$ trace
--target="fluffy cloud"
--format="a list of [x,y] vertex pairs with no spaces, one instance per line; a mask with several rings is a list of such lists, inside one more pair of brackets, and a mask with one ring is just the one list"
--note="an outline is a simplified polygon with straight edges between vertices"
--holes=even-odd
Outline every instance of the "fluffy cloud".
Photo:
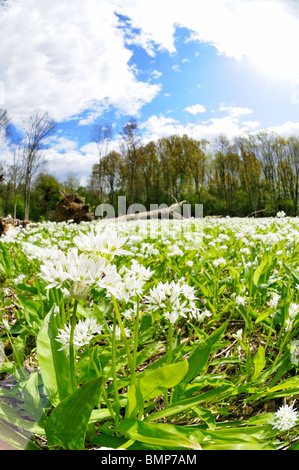
[[230,116],[234,117],[238,117],[242,115],[252,114],[252,110],[247,107],[228,106],[222,103],[219,108],[219,111],[223,112],[228,112]]
[[92,167],[98,161],[98,157],[95,144],[90,144],[84,148],[85,147],[78,148],[78,143],[69,139],[63,138],[59,138],[54,142],[53,140],[51,147],[43,151],[43,156],[47,164],[46,171],[48,172],[61,182],[65,182],[68,173],[70,172],[79,178],[81,185],[87,184],[88,180],[90,176]]
[[[58,122],[89,110],[89,114],[80,121],[80,125],[89,125],[112,105],[123,113],[137,116],[142,107],[153,100],[161,90],[161,85],[137,80],[133,67],[128,65],[133,53],[126,47],[131,44],[140,45],[152,58],[158,50],[166,50],[170,53],[176,53],[175,35],[176,27],[180,26],[190,29],[189,40],[197,40],[213,45],[219,53],[239,60],[246,56],[261,66],[280,73],[290,74],[298,80],[299,66],[296,57],[299,38],[299,21],[294,2],[290,0],[213,0],[209,1],[203,0],[153,0],[89,0],[84,2],[77,0],[70,2],[59,0],[20,0],[14,2],[12,8],[0,16],[0,99],[13,118],[17,119],[37,108],[45,109]],[[121,22],[117,15],[125,15],[126,21]]]
[[196,105],[185,107],[185,111],[191,114],[196,115],[201,113],[205,113],[206,109],[203,105],[199,104]]
[[[103,103],[107,106],[112,105],[124,113],[136,115],[144,104],[151,101],[160,90],[159,86],[137,80],[133,71],[128,64],[132,54],[125,46],[124,33],[118,26],[118,19],[114,12],[114,7],[109,0],[89,0],[85,2],[74,0],[70,2],[58,0],[23,0],[14,4],[12,8],[0,17],[0,81],[4,90],[4,104],[13,119],[17,120],[37,108],[47,110],[55,120],[62,121],[90,109],[98,116],[97,110],[102,108]],[[93,119],[89,116],[88,123]]]
[[297,59],[297,47],[299,39],[299,9],[294,0],[184,0],[162,0],[111,0],[122,14],[129,16],[132,28],[139,28],[141,36],[146,34],[147,44],[152,43],[151,49],[153,54],[153,44],[159,49],[166,50],[172,53],[176,52],[175,33],[176,26],[186,27],[191,31],[187,41],[202,41],[214,46],[220,54],[240,60],[247,56],[254,63],[270,73],[281,74],[299,80],[299,65]]
[[221,118],[214,118],[198,123],[188,123],[185,125],[170,117],[152,115],[147,121],[143,123],[142,128],[144,132],[144,142],[151,140],[156,140],[160,138],[170,136],[175,134],[183,136],[182,135],[186,134],[195,139],[207,139],[212,141],[218,135],[223,134],[230,138],[244,133],[249,130],[249,126],[244,126],[238,117],[232,117],[230,114]]

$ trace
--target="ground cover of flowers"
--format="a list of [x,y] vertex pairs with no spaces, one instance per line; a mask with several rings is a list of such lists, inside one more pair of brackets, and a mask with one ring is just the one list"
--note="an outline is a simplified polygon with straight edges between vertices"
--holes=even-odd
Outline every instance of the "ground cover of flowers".
[[154,220],[119,223],[99,221],[77,225],[70,223],[41,223],[24,230],[10,231],[0,239],[0,448],[81,450],[88,449],[169,450],[256,450],[299,449],[297,405],[299,390],[297,340],[299,329],[299,218],[276,217],[261,219],[190,219],[182,221]]

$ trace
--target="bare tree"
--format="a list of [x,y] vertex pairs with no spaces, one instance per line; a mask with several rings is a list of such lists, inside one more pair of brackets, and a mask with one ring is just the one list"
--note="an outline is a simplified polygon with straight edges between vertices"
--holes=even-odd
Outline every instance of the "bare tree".
[[23,126],[24,130],[23,148],[24,170],[24,184],[25,188],[24,209],[24,219],[29,220],[30,191],[33,178],[41,168],[45,161],[41,150],[46,147],[45,142],[46,138],[53,134],[55,130],[55,122],[49,117],[48,113],[38,110],[32,113],[25,121]]
[[17,197],[19,193],[21,184],[24,178],[24,166],[23,149],[20,141],[18,143],[11,146],[12,162],[8,170],[9,180],[12,186],[14,205],[14,209],[13,216],[16,220],[17,204]]
[[103,156],[107,155],[110,142],[113,134],[112,127],[110,124],[100,125],[102,124],[94,124],[91,130],[91,134],[90,135],[91,141],[96,143],[97,145],[99,160],[100,161]]
[[123,140],[123,144],[121,145],[124,158],[124,164],[123,169],[126,173],[129,184],[128,190],[129,204],[131,205],[137,198],[137,173],[139,156],[139,150],[141,139],[139,132],[138,124],[136,119],[132,118],[127,122],[122,127],[121,135]]
[[101,204],[103,201],[105,190],[105,183],[106,181],[104,173],[104,167],[102,161],[103,157],[107,156],[109,145],[111,141],[113,133],[112,126],[109,124],[94,124],[91,130],[90,138],[92,142],[96,143],[98,152],[98,163],[97,167],[98,173],[98,179],[100,194]]

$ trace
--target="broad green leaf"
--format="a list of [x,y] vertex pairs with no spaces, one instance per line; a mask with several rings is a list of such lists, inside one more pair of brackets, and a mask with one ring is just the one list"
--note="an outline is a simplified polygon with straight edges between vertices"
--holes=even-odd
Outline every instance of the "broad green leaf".
[[269,392],[275,392],[279,390],[283,390],[285,389],[287,390],[291,388],[298,387],[299,387],[299,377],[297,376],[290,378],[285,380],[281,382],[277,385],[271,388],[270,388]]
[[272,314],[273,314],[273,311],[271,309],[267,309],[259,315],[255,321],[255,325],[257,325],[266,319]]
[[201,420],[206,423],[211,430],[215,430],[216,426],[216,423],[215,418],[211,411],[210,410],[198,407],[193,407],[192,409],[200,419]]
[[125,419],[116,430],[120,433],[122,433],[130,439],[145,443],[149,445],[158,445],[166,447],[170,449],[175,448],[181,448],[197,450],[201,450],[199,443],[193,441],[178,433],[173,432],[171,427],[166,424],[164,426],[160,424],[151,424],[135,419]]
[[139,382],[139,388],[133,384],[129,389],[127,394],[128,402],[127,416],[132,417],[137,411],[143,409],[143,402],[152,398],[156,398],[164,393],[166,389],[171,388],[180,383],[185,376],[188,370],[188,361],[186,360],[176,364],[172,364],[164,366],[149,372],[137,378]]
[[40,393],[39,388],[39,376],[37,372],[31,374],[27,380],[22,384],[22,386],[24,397],[24,403],[26,411],[32,418],[38,422],[40,421],[43,415],[44,411],[43,407]]
[[190,409],[195,406],[203,402],[205,405],[211,401],[216,397],[218,399],[222,399],[225,397],[230,395],[235,388],[232,386],[222,386],[215,389],[201,394],[197,396],[179,401],[167,407],[167,408],[152,414],[145,418],[145,421],[155,421],[160,419],[178,414]]
[[14,364],[10,362],[5,362],[0,364],[0,373],[8,373],[12,374],[16,369],[15,364]]
[[38,446],[34,444],[29,442],[28,436],[24,435],[0,420],[0,450],[41,450]]
[[256,287],[260,284],[264,282],[270,268],[273,263],[273,260],[271,256],[266,256],[263,260],[259,266],[255,269],[253,276],[253,282]]
[[69,359],[66,354],[65,350],[59,351],[61,345],[56,340],[58,330],[55,323],[54,308],[52,308],[46,317],[39,332],[37,339],[37,355],[41,374],[48,397],[53,405],[57,405],[62,400],[72,392],[71,384]]
[[194,349],[190,356],[188,360],[189,365],[189,369],[184,381],[188,383],[202,372],[205,367],[207,363],[211,353],[215,345],[219,340],[224,333],[226,329],[228,322],[225,322],[215,331]]
[[259,377],[260,373],[264,368],[266,364],[265,356],[265,352],[264,348],[260,345],[257,352],[253,358],[254,370],[252,379],[255,380]]
[[14,362],[17,368],[22,369],[24,364],[25,354],[26,340],[26,336],[24,335],[20,335],[15,338],[14,337],[13,346],[13,354]]
[[38,434],[43,435],[45,430],[35,422],[27,420],[22,418],[22,416],[17,413],[15,409],[8,405],[4,404],[0,404],[0,420],[3,420],[9,424],[16,427],[20,430]]
[[181,382],[186,375],[188,371],[188,361],[186,360],[176,364],[172,364],[164,366],[147,373],[140,377],[140,387],[142,395],[145,400],[158,397],[159,395],[163,394],[166,388],[171,388]]
[[127,393],[127,398],[128,402],[126,412],[126,416],[129,417],[133,417],[139,413],[140,409],[143,413],[144,405],[144,401],[140,388],[140,382],[138,388],[138,384],[133,384],[129,389]]
[[86,383],[79,388],[71,395],[66,398],[53,410],[48,419],[45,428],[49,446],[58,446],[68,450],[84,450],[85,437],[91,414],[95,406],[98,402],[101,388],[103,384],[103,377],[99,377]]

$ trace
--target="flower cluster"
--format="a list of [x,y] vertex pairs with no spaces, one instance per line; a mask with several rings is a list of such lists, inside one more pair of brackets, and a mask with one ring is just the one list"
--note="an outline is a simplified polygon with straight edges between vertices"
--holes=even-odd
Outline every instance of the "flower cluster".
[[[80,319],[75,326],[74,333],[74,338],[73,342],[75,347],[79,348],[89,344],[93,337],[98,334],[102,332],[102,325],[98,325],[96,320],[92,318],[88,318],[84,321]],[[63,345],[59,350],[67,349],[67,353],[70,345],[71,325],[65,325],[64,328],[58,330],[59,333],[55,339]]]
[[190,286],[182,281],[174,282],[176,281],[168,282],[164,283],[161,282],[156,286],[150,290],[149,294],[145,296],[145,301],[148,306],[149,310],[155,311],[158,309],[163,309],[163,316],[168,319],[173,325],[177,320],[181,316],[186,318],[188,314],[195,318],[199,314],[199,310],[196,306],[195,301],[196,300],[194,288]]
[[114,275],[116,275],[116,271],[114,267],[110,265],[106,259],[100,257],[96,260],[83,253],[79,253],[77,248],[71,248],[66,254],[59,249],[56,253],[56,257],[49,259],[45,259],[41,265],[40,270],[40,277],[47,282],[46,290],[55,287],[63,289],[65,293],[78,300],[86,297],[94,285],[100,287],[105,283],[109,282]]
[[286,431],[288,430],[297,424],[298,418],[298,412],[293,407],[293,405],[289,406],[290,405],[284,405],[279,408],[279,410],[275,413],[274,418],[274,424],[273,428],[275,428],[279,430],[280,431]]

